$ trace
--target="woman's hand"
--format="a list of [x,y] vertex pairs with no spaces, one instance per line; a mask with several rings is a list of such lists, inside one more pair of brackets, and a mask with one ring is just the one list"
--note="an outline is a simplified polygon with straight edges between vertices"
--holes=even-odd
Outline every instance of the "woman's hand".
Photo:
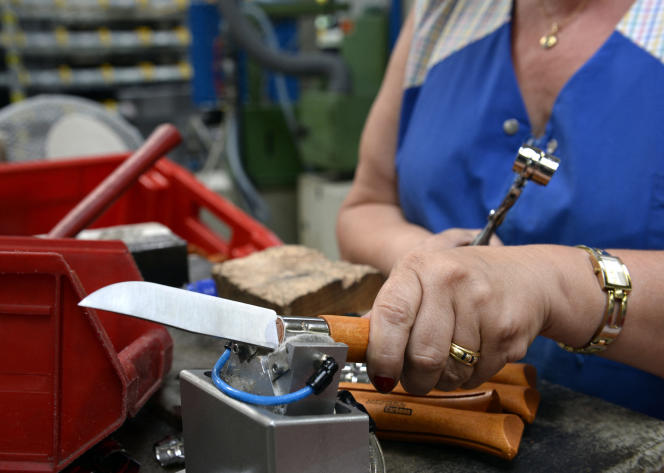
[[[451,236],[460,237],[459,231],[451,230],[435,236],[409,253],[396,264],[377,297],[370,315],[371,319],[370,339],[367,354],[369,375],[380,391],[389,391],[400,378],[406,390],[416,394],[423,394],[434,388],[449,390],[461,387],[473,387],[488,379],[507,363],[521,359],[534,338],[548,327],[552,296],[564,298],[566,290],[565,277],[559,273],[554,252],[548,251],[546,246],[510,247],[463,247],[452,249],[440,249],[450,241],[442,241]],[[468,367],[448,356],[451,342],[481,354],[478,363]]]

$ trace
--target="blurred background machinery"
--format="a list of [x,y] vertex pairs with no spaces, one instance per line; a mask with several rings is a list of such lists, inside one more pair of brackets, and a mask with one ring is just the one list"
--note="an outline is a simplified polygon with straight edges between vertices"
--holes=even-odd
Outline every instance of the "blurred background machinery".
[[5,53],[4,88],[4,101],[13,103],[41,94],[74,95],[87,98],[103,104],[108,110],[117,110],[144,136],[159,123],[169,120],[181,128],[186,122],[184,111],[196,112],[190,100],[189,85],[192,75],[188,54],[191,38],[186,22],[188,6],[187,1],[165,0],[129,1],[123,0],[106,0],[98,1],[76,0],[47,1],[39,0],[2,0],[2,44]]
[[[408,5],[398,0],[1,0],[4,64],[0,76],[2,105],[15,104],[0,116],[0,137],[7,160],[19,160],[92,153],[83,146],[87,140],[91,151],[107,147],[110,153],[120,146],[130,149],[159,122],[170,121],[184,134],[184,143],[171,158],[196,173],[203,182],[272,228],[286,242],[299,242],[317,247],[333,258],[337,256],[333,230],[311,241],[309,235],[325,221],[332,230],[337,208],[346,192],[356,164],[359,138],[366,115],[379,87],[391,47],[395,40]],[[44,136],[39,145],[15,152],[18,141],[40,141],[26,130],[36,130]],[[79,146],[56,146],[54,136]],[[17,108],[22,101],[32,102],[40,95],[38,104]],[[26,110],[51,110],[42,114],[26,114]],[[50,123],[58,126],[59,135],[49,130]],[[23,132],[17,122],[31,125]]]

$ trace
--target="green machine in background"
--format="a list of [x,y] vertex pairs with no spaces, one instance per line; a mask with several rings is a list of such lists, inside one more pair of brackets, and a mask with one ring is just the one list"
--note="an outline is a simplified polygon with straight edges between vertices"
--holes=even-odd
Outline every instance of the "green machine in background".
[[242,121],[241,136],[243,152],[242,156],[246,171],[259,189],[294,186],[298,175],[302,170],[302,164],[295,137],[287,125],[280,107],[274,104],[257,104],[251,103],[243,106],[241,112]]
[[303,91],[299,105],[300,121],[307,129],[307,133],[298,141],[302,162],[317,169],[327,170],[340,173],[350,173],[355,169],[360,135],[367,115],[380,86],[387,61],[387,44],[388,28],[386,12],[375,9],[371,9],[364,12],[355,22],[352,32],[343,38],[340,53],[350,69],[352,89],[349,94],[341,94],[319,89],[311,89]]
[[[352,20],[351,32],[345,33],[334,53],[344,61],[350,77],[350,87],[344,91],[328,89],[325,79],[305,79],[301,81],[299,99],[293,104],[297,123],[296,130],[288,121],[281,105],[264,99],[265,69],[252,59],[247,60],[248,97],[241,109],[243,160],[248,174],[259,188],[292,187],[303,169],[327,172],[343,176],[351,175],[357,163],[357,151],[364,122],[381,83],[388,57],[388,20],[386,11],[376,8],[369,8]],[[347,7],[343,4],[289,1],[285,2],[269,2],[262,6],[270,18],[292,15],[310,15],[318,13],[331,13]]]

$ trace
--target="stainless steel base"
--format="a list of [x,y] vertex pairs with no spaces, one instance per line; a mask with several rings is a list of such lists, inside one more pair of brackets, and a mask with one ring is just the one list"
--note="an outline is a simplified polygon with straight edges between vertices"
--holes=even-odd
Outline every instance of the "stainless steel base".
[[184,370],[180,375],[184,440],[186,451],[186,473],[365,473],[369,471],[370,459],[369,455],[368,416],[358,410],[337,402],[334,414],[310,415],[279,415],[268,409],[234,400],[220,392],[203,370]]

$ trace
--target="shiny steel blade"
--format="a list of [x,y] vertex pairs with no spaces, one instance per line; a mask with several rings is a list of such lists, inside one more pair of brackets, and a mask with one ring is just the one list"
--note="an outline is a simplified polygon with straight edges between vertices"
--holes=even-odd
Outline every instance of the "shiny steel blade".
[[143,281],[127,281],[113,284],[102,288],[92,293],[79,302],[79,306],[88,307],[132,316],[164,324],[194,332],[273,349],[278,346],[277,315],[273,310],[212,296]]

